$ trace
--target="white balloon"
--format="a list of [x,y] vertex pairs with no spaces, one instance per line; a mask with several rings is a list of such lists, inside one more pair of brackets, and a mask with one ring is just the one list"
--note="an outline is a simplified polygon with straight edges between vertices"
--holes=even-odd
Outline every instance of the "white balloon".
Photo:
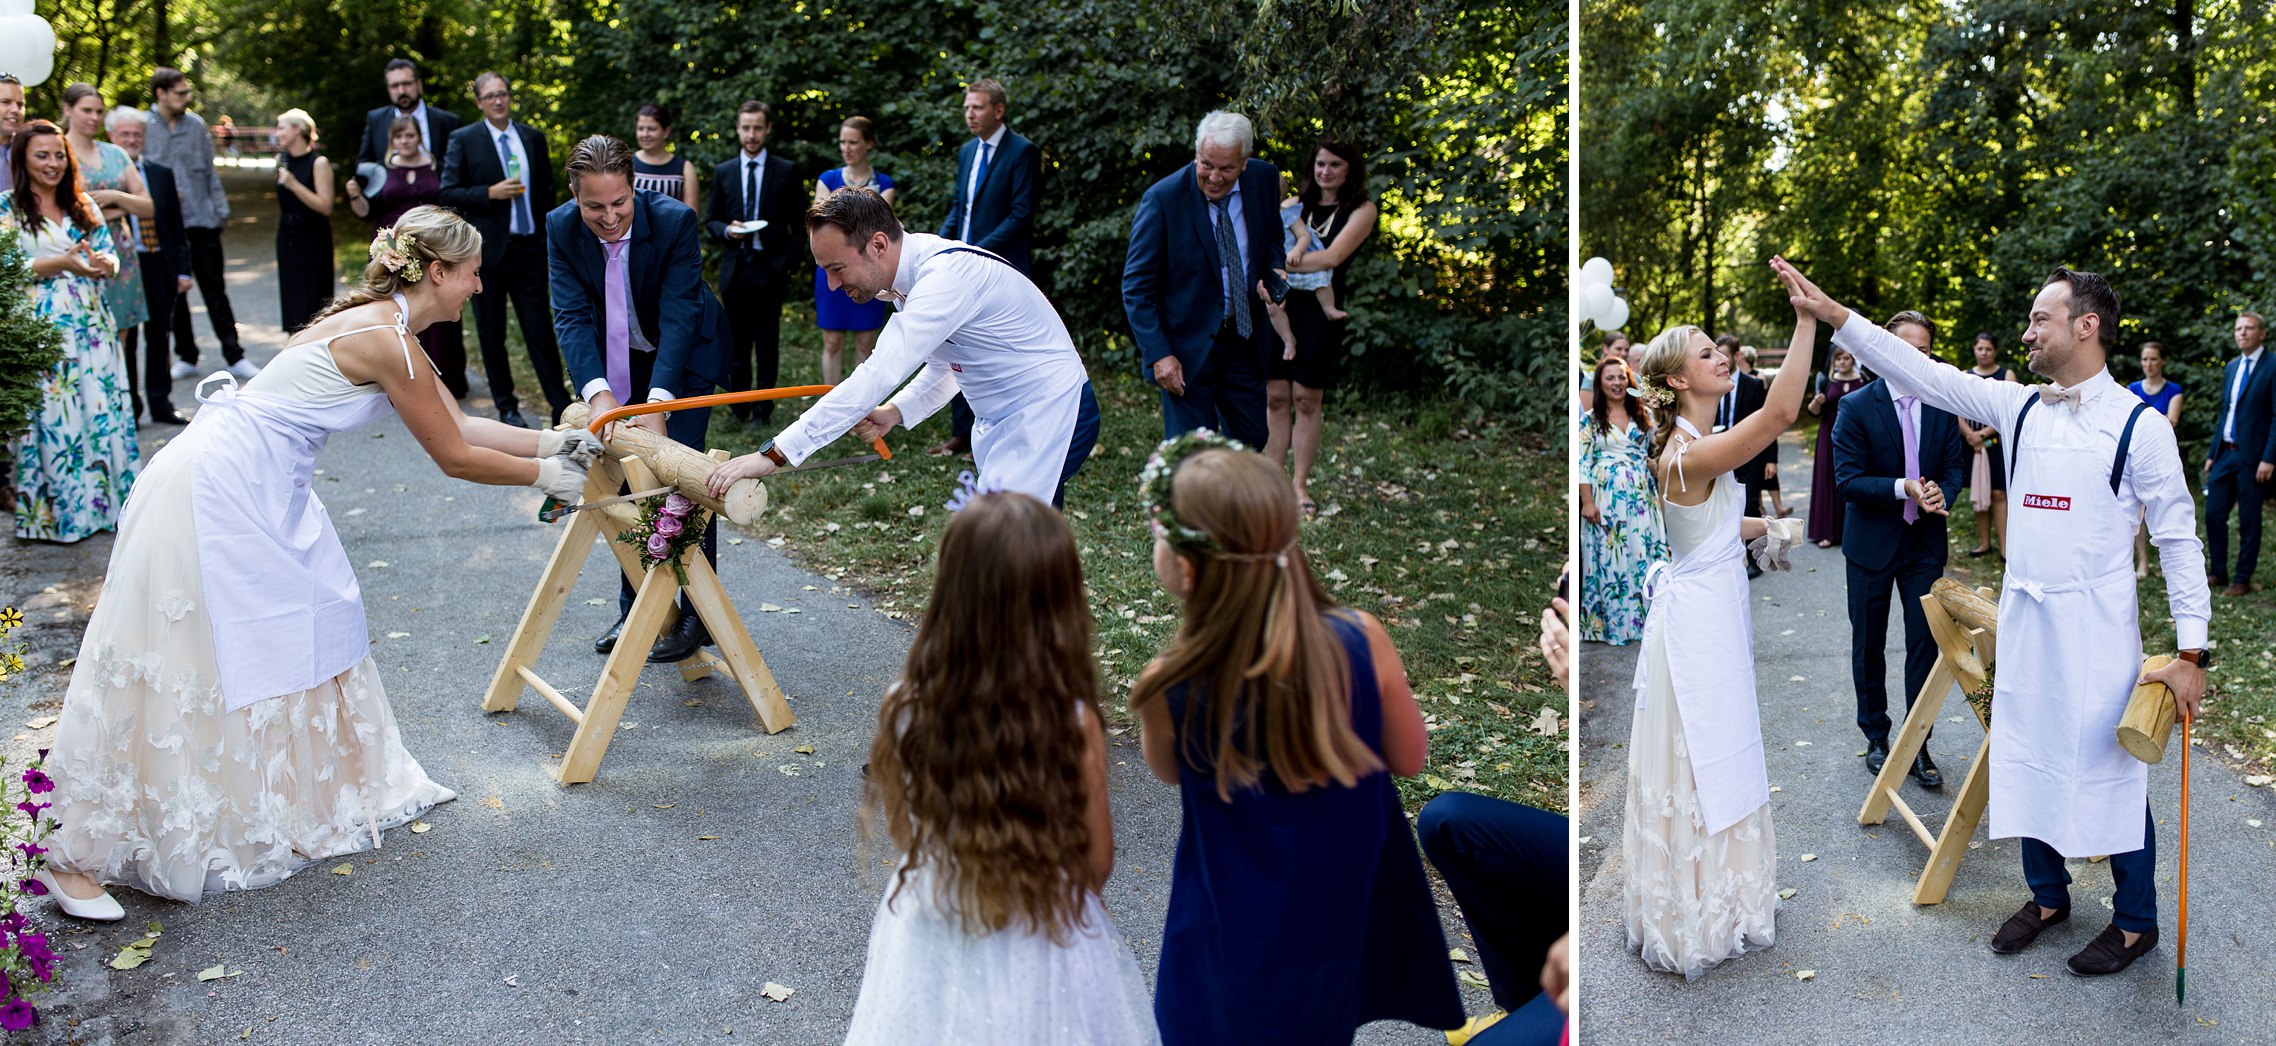
[[[16,75],[27,88],[44,82],[53,72],[56,39],[52,29],[44,19],[29,13],[27,4],[22,12],[0,9],[0,69]],[[7,5],[10,0],[0,0],[0,5]]]
[[1612,264],[1602,257],[1592,257],[1581,267],[1580,280],[1582,284],[1594,284],[1610,286],[1615,276]]
[[28,15],[34,14],[34,5],[33,0],[0,0],[0,18]]
[[1629,304],[1615,295],[1611,298],[1609,306],[1598,316],[1598,327],[1603,330],[1618,330],[1626,325],[1630,317]]
[[1610,286],[1584,281],[1575,287],[1576,322],[1586,321],[1595,323],[1602,328],[1601,317],[1614,297]]
[[51,26],[43,19],[33,17],[30,21],[27,34],[31,39],[27,45],[34,50],[18,75],[26,87],[36,86],[45,82],[53,74],[57,41]]

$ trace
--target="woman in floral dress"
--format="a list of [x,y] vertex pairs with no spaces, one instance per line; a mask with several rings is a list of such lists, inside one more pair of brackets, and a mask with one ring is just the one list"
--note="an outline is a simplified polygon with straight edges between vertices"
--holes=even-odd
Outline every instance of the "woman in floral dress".
[[1580,633],[1583,640],[1624,645],[1642,638],[1646,607],[1643,591],[1645,575],[1652,562],[1669,558],[1661,518],[1652,496],[1647,434],[1631,411],[1630,376],[1626,360],[1609,355],[1596,366],[1591,410],[1582,418],[1583,443],[1579,457],[1580,509],[1582,516]]
[[37,314],[55,324],[63,334],[64,358],[42,377],[45,399],[29,428],[11,447],[14,531],[19,538],[72,542],[115,527],[140,461],[129,381],[112,317],[103,300],[104,283],[118,271],[120,257],[94,198],[82,191],[76,161],[60,127],[43,119],[27,123],[12,140],[11,188],[0,193],[0,231],[16,236],[31,262],[35,278],[29,290]]

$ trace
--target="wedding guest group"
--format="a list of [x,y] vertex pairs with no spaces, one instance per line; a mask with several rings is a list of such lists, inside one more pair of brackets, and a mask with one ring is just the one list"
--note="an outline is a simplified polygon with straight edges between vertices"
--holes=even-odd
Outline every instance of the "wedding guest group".
[[520,408],[506,344],[507,309],[509,301],[549,413],[544,420],[548,425],[570,402],[550,313],[544,224],[539,219],[557,205],[553,159],[543,132],[513,119],[513,91],[507,78],[495,72],[485,72],[474,79],[473,90],[483,118],[452,133],[443,152],[440,203],[464,215],[482,235],[482,292],[472,300],[486,379],[498,418],[510,425],[530,427]]

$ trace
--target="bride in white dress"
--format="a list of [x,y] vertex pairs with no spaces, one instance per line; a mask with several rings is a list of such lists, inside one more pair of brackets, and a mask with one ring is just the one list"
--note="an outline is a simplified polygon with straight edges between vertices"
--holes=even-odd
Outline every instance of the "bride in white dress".
[[196,421],[153,458],[125,507],[101,597],[82,640],[47,768],[56,785],[48,867],[38,875],[65,913],[89,919],[121,919],[124,911],[100,884],[122,884],[154,896],[193,901],[210,892],[269,886],[313,862],[378,846],[381,832],[454,797],[404,749],[373,660],[357,580],[311,482],[316,455],[329,437],[395,412],[446,474],[475,483],[534,486],[573,503],[601,443],[584,433],[537,432],[463,415],[411,338],[432,322],[454,318],[480,285],[481,236],[451,211],[420,206],[379,236],[361,285],[331,305],[243,389],[221,372],[201,381]]
[[1673,562],[1655,568],[1647,587],[1650,605],[1635,681],[1637,702],[1631,730],[1623,841],[1627,941],[1649,967],[1695,979],[1724,959],[1772,945],[1775,939],[1776,863],[1751,649],[1751,608],[1744,565],[1750,542],[1774,561],[1801,538],[1798,521],[1742,517],[1742,486],[1731,470],[1753,459],[1795,420],[1808,386],[1817,321],[1799,313],[1790,347],[1761,409],[1726,430],[1713,430],[1718,404],[1733,387],[1731,361],[1702,330],[1686,325],[1665,330],[1644,349],[1642,386],[1662,407],[1653,460]]

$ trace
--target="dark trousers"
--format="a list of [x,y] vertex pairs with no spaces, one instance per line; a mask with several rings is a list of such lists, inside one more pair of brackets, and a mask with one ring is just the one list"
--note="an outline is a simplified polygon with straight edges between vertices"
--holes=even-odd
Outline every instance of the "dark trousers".
[[176,274],[168,273],[164,253],[138,253],[138,260],[144,274],[144,287],[149,319],[142,327],[131,327],[119,332],[120,343],[129,374],[135,409],[138,417],[146,407],[152,415],[172,410],[169,342],[168,335],[176,297]]
[[1064,509],[1065,488],[1091,455],[1096,445],[1100,429],[1101,417],[1097,399],[1090,383],[1086,380],[1081,392],[1081,398],[1067,457],[1052,502],[1054,507]]
[[[2257,456],[2232,444],[2224,444],[2218,449],[2205,483],[2206,509],[2206,534],[2211,576],[2226,577],[2233,583],[2249,583],[2255,569],[2261,543],[2263,486],[2256,481]],[[2228,556],[2228,515],[2233,506],[2237,514],[2239,545],[2232,573]]]
[[[208,311],[210,324],[219,343],[226,364],[234,364],[243,358],[235,317],[226,289],[221,229],[186,228],[195,284]],[[171,319],[175,355],[192,365],[198,361],[199,353],[195,343],[189,296],[184,294],[175,296]]]
[[[727,381],[730,392],[772,388],[779,386],[780,332],[781,313],[785,300],[785,285],[778,280],[763,282],[751,273],[756,264],[742,268],[733,283],[722,288],[721,298],[730,322],[734,344],[729,355]],[[769,400],[732,406],[730,410],[738,419],[770,425],[776,401]]]
[[[1852,673],[1857,706],[1857,723],[1867,740],[1887,741],[1893,724],[1888,707],[1885,652],[1892,584],[1899,596],[1905,624],[1905,709],[1927,682],[1938,652],[1919,601],[1943,572],[1943,564],[1930,554],[1931,530],[1917,525],[1906,529],[1889,563],[1879,571],[1867,570],[1853,560],[1846,560],[1848,609],[1852,634]],[[1942,530],[1936,530],[1934,540],[1943,541]]]
[[1207,428],[1256,449],[1264,446],[1269,434],[1265,411],[1266,387],[1261,359],[1254,339],[1239,335],[1230,323],[1219,329],[1206,359],[1199,368],[1188,367],[1184,376],[1186,391],[1182,397],[1162,391],[1165,440],[1199,428]]
[[[1467,922],[1496,1003],[1514,1015],[1540,994],[1540,974],[1551,945],[1569,930],[1567,900],[1571,871],[1567,818],[1508,801],[1462,792],[1447,792],[1425,804],[1415,823],[1422,850],[1444,878]],[[1561,1020],[1548,1029],[1551,1043]]]
[[546,251],[540,236],[511,236],[500,264],[484,269],[484,290],[472,299],[485,371],[495,408],[501,413],[519,408],[506,343],[506,310],[510,300],[524,340],[527,353],[550,409],[547,421],[557,418],[570,401],[550,310]]
[[466,357],[463,336],[463,324],[458,320],[431,324],[421,335],[419,339],[445,385],[455,398],[464,399],[470,391],[466,375]]
[[963,394],[959,392],[950,403],[951,414],[952,436],[966,441],[968,446],[973,425],[976,417]]
[[[666,435],[673,440],[698,451],[705,450],[711,409],[705,408],[672,412],[666,415]],[[628,379],[637,401],[644,401],[651,386],[656,353],[635,351],[630,354]],[[717,536],[717,521],[715,516],[707,526],[701,540],[702,552],[706,559],[716,564]],[[620,579],[620,615],[628,614],[636,593],[631,581]],[[693,614],[692,606],[683,592],[679,601],[683,612]],[[629,487],[620,487],[619,494],[634,493]],[[669,565],[659,565],[655,569],[669,571]]]
[[[2154,821],[2145,807],[2145,837],[2142,849],[2108,856],[2115,884],[2112,923],[2122,930],[2141,934],[2157,927],[2157,909],[2155,883],[2156,850]],[[2067,888],[2072,881],[2062,855],[2049,845],[2036,839],[2022,838],[2020,849],[2024,872],[2035,902],[2047,908],[2063,909],[2071,906]]]

